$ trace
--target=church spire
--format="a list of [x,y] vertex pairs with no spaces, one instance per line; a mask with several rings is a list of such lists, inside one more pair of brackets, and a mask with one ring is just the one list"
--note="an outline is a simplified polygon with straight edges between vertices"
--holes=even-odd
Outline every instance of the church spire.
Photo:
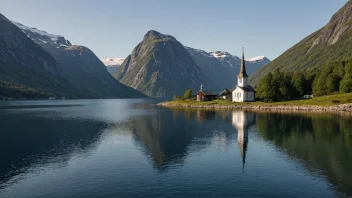
[[244,53],[244,48],[242,48],[242,58],[241,63],[240,72],[237,77],[241,78],[245,77],[249,77],[248,76],[246,72],[245,64]]

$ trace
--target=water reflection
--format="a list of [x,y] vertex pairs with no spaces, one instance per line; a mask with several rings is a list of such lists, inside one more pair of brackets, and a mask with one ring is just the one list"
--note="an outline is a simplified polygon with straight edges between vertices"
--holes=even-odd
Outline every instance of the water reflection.
[[49,163],[61,164],[65,163],[69,160],[72,153],[84,153],[94,148],[95,144],[99,137],[103,129],[107,127],[106,123],[80,120],[66,119],[56,120],[34,117],[29,116],[25,114],[8,114],[5,116],[0,114],[0,126],[1,130],[0,137],[0,154],[1,158],[0,169],[0,184],[4,183],[14,176],[25,172],[30,168],[38,165],[42,166]]
[[151,112],[148,101],[134,100],[73,100],[51,101],[48,100],[44,101],[8,101],[0,102],[0,189],[6,185],[11,185],[7,182],[15,183],[17,179],[10,181],[17,176],[31,171],[34,169],[52,165],[58,167],[67,165],[74,155],[83,155],[87,154],[96,148],[105,129],[109,128],[112,123],[119,123],[129,118],[130,116],[144,114],[145,110],[136,110],[134,109],[149,108],[148,112]]
[[273,142],[282,151],[288,154],[293,160],[297,160],[315,174],[324,174],[336,188],[344,194],[348,195],[352,194],[352,155],[352,121],[351,117],[347,117],[335,115],[309,114],[285,114],[257,113],[241,111],[217,111],[193,109],[174,109],[172,110],[164,110],[156,115],[142,118],[133,121],[135,140],[141,143],[145,149],[145,153],[151,157],[158,170],[166,170],[171,167],[177,166],[181,166],[188,154],[207,147],[215,142],[227,150],[234,140],[233,135],[237,135],[237,144],[242,158],[243,168],[246,162],[249,138],[249,129],[255,126],[266,141]]
[[273,114],[263,113],[257,113],[257,129],[264,138],[272,142],[284,152],[293,158],[298,160],[302,163],[311,171],[315,174],[324,174],[330,182],[341,192],[346,195],[352,196],[352,118],[348,116],[327,114],[291,114],[277,113]]
[[244,168],[246,157],[247,148],[248,144],[248,128],[253,125],[255,124],[255,114],[251,113],[247,113],[243,111],[233,111],[232,116],[232,122],[233,126],[237,129],[238,136],[237,139],[241,154],[242,157],[243,167]]
[[[193,109],[165,109],[153,108],[149,105],[137,105],[127,102],[120,103],[113,101],[102,102],[98,100],[83,106],[71,106],[67,104],[60,107],[38,107],[34,110],[30,105],[25,112],[16,106],[16,111],[9,113],[0,112],[0,155],[1,159],[0,170],[0,195],[23,195],[26,190],[34,197],[57,195],[52,197],[63,197],[74,194],[78,196],[91,195],[98,197],[134,197],[148,195],[155,197],[162,194],[166,197],[182,197],[182,193],[187,192],[194,197],[212,197],[214,192],[222,196],[244,195],[278,197],[307,195],[307,197],[335,195],[335,190],[343,195],[352,195],[352,118],[326,114],[288,114],[258,113],[239,111],[220,111]],[[36,169],[33,174],[30,169]],[[49,188],[42,188],[44,184]]]
[[131,125],[135,140],[144,148],[144,152],[152,159],[156,168],[160,170],[165,170],[169,167],[182,165],[185,157],[187,157],[187,153],[203,149],[212,144],[216,144],[224,150],[234,150],[231,146],[233,139],[232,135],[237,135],[237,142],[242,157],[243,167],[245,163],[246,154],[248,143],[248,129],[255,124],[255,114],[242,111],[207,111],[196,109],[186,109],[188,110],[179,109],[167,110],[163,109],[162,112],[151,116],[145,116],[130,120],[133,124]]

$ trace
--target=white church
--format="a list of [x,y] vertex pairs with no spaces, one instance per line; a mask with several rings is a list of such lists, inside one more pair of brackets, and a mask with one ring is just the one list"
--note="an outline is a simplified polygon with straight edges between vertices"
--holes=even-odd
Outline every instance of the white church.
[[255,101],[255,92],[254,88],[249,85],[248,82],[248,76],[246,72],[244,54],[244,48],[242,51],[242,58],[241,63],[240,72],[237,76],[238,81],[237,82],[237,86],[232,89],[232,101],[235,102],[240,102]]

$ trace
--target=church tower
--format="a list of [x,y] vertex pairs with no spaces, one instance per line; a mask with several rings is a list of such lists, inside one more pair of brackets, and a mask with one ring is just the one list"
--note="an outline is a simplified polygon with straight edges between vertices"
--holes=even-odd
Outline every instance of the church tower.
[[245,63],[244,52],[244,48],[242,48],[242,58],[241,63],[240,72],[237,76],[238,80],[237,85],[240,87],[246,87],[248,84],[248,76],[246,72]]

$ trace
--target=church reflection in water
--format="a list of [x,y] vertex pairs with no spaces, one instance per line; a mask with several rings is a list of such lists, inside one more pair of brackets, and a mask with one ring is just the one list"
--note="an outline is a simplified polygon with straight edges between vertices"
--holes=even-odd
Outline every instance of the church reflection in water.
[[191,153],[197,150],[205,148],[209,146],[215,142],[219,146],[224,150],[233,149],[232,143],[237,132],[237,142],[242,159],[243,167],[245,163],[248,141],[248,131],[249,127],[255,124],[255,114],[242,111],[222,111],[200,110],[201,109],[191,110],[188,109],[184,110],[174,110],[166,110],[161,114],[149,115],[132,121],[134,139],[143,149],[153,162],[154,166],[160,170],[165,170],[174,165],[182,165],[185,158]]
[[[211,156],[216,160],[219,152],[233,151],[232,155],[226,155],[234,160],[237,165],[248,166],[249,162],[253,165],[260,153],[254,150],[258,142],[267,141],[292,159],[298,159],[307,170],[315,172],[319,171],[340,191],[348,195],[352,195],[352,147],[352,116],[338,116],[334,114],[297,114],[277,113],[233,111],[221,110],[217,111],[196,109],[162,109],[160,113],[137,118],[127,125],[132,128],[134,139],[151,161],[153,167],[159,171],[167,171],[173,168],[182,166],[187,163],[187,157],[205,153],[204,149],[213,149],[215,156]],[[223,166],[219,160],[218,165]],[[249,140],[252,136],[255,140]]]
[[237,138],[238,144],[242,158],[243,166],[244,168],[246,158],[246,154],[248,145],[248,131],[249,127],[255,124],[255,114],[249,113],[247,113],[243,111],[233,111],[232,114],[232,122],[233,126],[237,129]]

